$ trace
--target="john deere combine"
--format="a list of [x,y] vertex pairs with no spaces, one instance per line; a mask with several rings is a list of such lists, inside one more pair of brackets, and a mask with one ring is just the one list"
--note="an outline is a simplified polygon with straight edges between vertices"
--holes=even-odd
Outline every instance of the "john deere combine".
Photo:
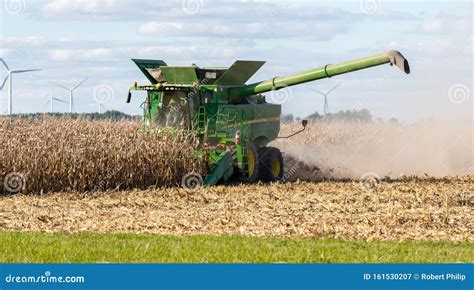
[[[209,155],[209,172],[204,180],[205,184],[210,185],[236,177],[245,182],[253,182],[260,180],[266,182],[281,179],[284,173],[282,153],[276,148],[266,146],[278,137],[280,126],[281,105],[267,103],[262,93],[279,90],[291,86],[385,64],[395,65],[408,74],[410,71],[408,62],[399,51],[391,51],[341,63],[326,65],[321,67],[282,77],[275,77],[268,80],[250,84],[245,84],[258,70],[265,63],[261,61],[237,61],[228,68],[202,68],[195,65],[189,66],[168,66],[163,60],[150,60],[132,59],[152,84],[141,86],[136,84],[129,90],[140,90],[148,92],[143,106],[145,126],[160,127],[174,127],[192,131],[200,137],[202,143],[211,148]],[[127,104],[131,98],[131,91],[128,92]],[[303,131],[306,124],[303,120]]]

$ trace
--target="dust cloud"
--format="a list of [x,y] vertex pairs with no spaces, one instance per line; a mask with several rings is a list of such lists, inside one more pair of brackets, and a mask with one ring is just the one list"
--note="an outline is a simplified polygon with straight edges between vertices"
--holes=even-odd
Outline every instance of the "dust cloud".
[[[436,177],[454,175],[474,174],[474,162],[473,129],[471,121],[454,121],[444,122],[431,120],[409,124],[375,123],[346,123],[338,122],[332,123],[320,121],[309,124],[306,131],[290,139],[278,139],[270,144],[281,149],[284,155],[285,163],[285,180],[360,179],[367,175],[375,176],[379,178],[387,177],[396,178],[403,176],[432,176]],[[286,135],[299,129],[299,124],[282,125],[280,135]]]

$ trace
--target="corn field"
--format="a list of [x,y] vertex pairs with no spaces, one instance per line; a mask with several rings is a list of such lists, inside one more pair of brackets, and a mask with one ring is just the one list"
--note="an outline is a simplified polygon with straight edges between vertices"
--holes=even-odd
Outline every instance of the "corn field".
[[[126,232],[181,235],[196,234],[295,237],[327,237],[348,239],[389,240],[430,240],[473,241],[474,233],[473,215],[474,197],[473,169],[470,165],[470,152],[469,135],[458,135],[459,130],[452,129],[450,133],[460,136],[447,147],[440,146],[440,139],[432,139],[426,127],[385,124],[346,124],[312,123],[306,131],[292,139],[272,142],[285,152],[285,182],[269,184],[245,184],[203,187],[191,192],[180,186],[184,175],[191,172],[205,176],[206,160],[195,152],[200,144],[195,137],[186,133],[145,131],[139,121],[95,121],[79,119],[43,117],[34,119],[16,118],[0,118],[1,153],[0,176],[5,178],[0,189],[5,193],[14,191],[22,194],[6,195],[0,198],[0,230],[15,231],[19,230],[57,232]],[[372,166],[379,164],[394,168],[407,158],[413,163],[444,169],[451,166],[463,174],[458,175],[434,177],[402,175],[395,178],[385,178],[380,167],[354,179],[342,178],[336,165],[325,163],[325,159],[345,161],[348,167],[355,169],[361,164]],[[283,125],[283,135],[299,130],[298,125]],[[412,157],[410,149],[405,144],[418,148],[416,158]],[[423,147],[430,139],[438,146]],[[436,154],[451,158],[434,161]],[[438,127],[432,127],[438,138],[441,134]],[[428,153],[432,163],[427,163],[423,156]],[[395,162],[385,162],[395,155]],[[406,150],[395,154],[400,146]]]
[[[35,119],[15,118],[0,118],[1,153],[0,158],[0,178],[3,178],[0,193],[13,192],[17,193],[82,192],[128,189],[145,189],[150,187],[179,186],[184,175],[193,171],[202,176],[206,169],[204,155],[195,154],[199,142],[195,137],[182,133],[168,134],[143,131],[139,121],[122,120],[118,122],[63,118],[44,117]],[[396,124],[311,122],[305,132],[288,139],[278,139],[270,145],[278,147],[285,153],[285,181],[305,180],[309,181],[363,179],[366,174],[381,179],[385,177],[396,178],[413,175],[424,176],[439,176],[472,174],[474,170],[472,163],[472,142],[469,124],[443,125],[428,122],[409,125]],[[282,125],[281,135],[288,135],[300,129],[298,124]]]
[[5,193],[8,188],[10,192],[33,193],[59,192],[72,191],[77,192],[100,191],[108,189],[124,189],[169,186],[179,185],[183,174],[190,172],[204,173],[205,158],[197,156],[195,152],[199,142],[194,137],[183,133],[165,134],[142,131],[140,122],[123,120],[119,122],[107,121],[93,121],[81,119],[43,117],[35,119],[13,118],[0,118],[1,153],[0,158],[0,175],[4,180],[0,189]]

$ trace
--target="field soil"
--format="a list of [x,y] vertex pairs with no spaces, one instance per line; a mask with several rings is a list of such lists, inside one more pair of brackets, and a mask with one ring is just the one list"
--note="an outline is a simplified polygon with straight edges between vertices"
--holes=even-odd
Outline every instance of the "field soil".
[[362,181],[300,182],[209,187],[190,192],[182,188],[171,188],[140,191],[113,191],[90,194],[70,193],[54,193],[43,195],[17,195],[0,197],[0,231],[142,233],[182,235],[200,234],[287,237],[322,237],[348,239],[389,240],[474,241],[474,175],[445,178],[406,178],[394,181]]

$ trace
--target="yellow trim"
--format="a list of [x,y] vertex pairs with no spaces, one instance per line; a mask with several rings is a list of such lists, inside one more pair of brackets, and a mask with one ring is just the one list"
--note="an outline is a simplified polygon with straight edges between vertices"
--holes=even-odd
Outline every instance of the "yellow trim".
[[255,168],[255,158],[253,154],[252,150],[247,150],[247,155],[248,169],[249,177],[253,176]]
[[243,124],[247,124],[246,125],[250,124],[266,122],[273,122],[280,121],[280,117],[271,117],[273,118],[270,118],[256,119],[243,122]]
[[280,173],[281,167],[280,168],[280,163],[278,159],[274,159],[272,163],[272,172],[275,177],[278,177]]
[[[243,125],[248,125],[257,123],[270,122],[278,122],[280,121],[280,117],[274,117],[270,118],[256,119],[242,122]],[[239,125],[233,126],[235,125],[229,125],[221,127],[224,128],[230,128],[238,126]]]

